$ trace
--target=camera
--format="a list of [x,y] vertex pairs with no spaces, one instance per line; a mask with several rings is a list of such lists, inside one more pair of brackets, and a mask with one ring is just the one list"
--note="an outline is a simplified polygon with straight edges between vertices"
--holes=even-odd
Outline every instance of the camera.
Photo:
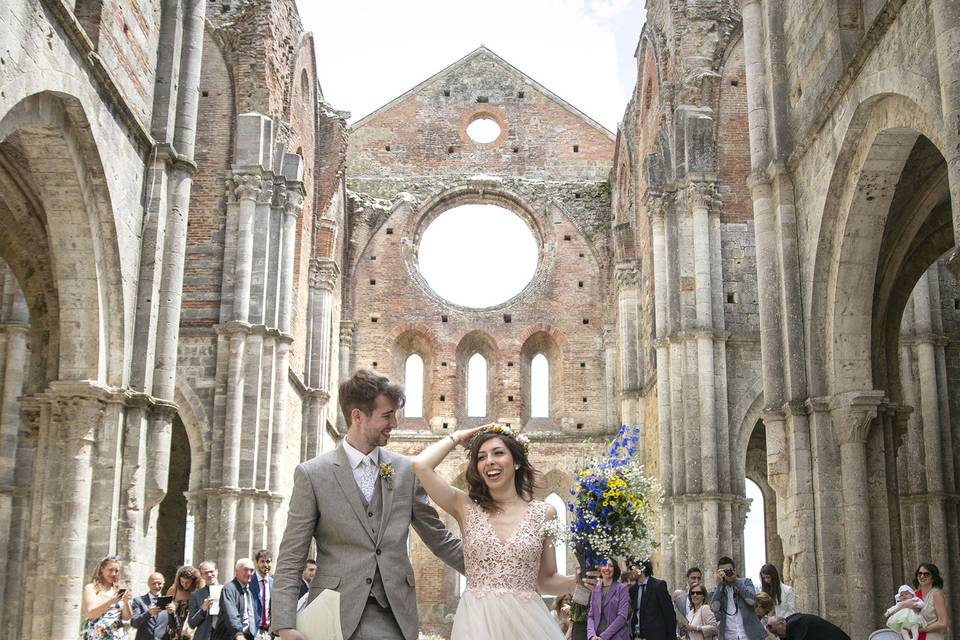
[[729,568],[727,568],[722,570],[724,575],[728,577],[730,577],[734,575],[734,570]]

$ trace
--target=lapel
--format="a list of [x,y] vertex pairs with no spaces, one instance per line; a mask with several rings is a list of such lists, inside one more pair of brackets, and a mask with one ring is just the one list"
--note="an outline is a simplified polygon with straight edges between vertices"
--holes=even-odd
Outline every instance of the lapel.
[[342,444],[337,447],[333,461],[335,477],[347,502],[360,522],[362,529],[371,540],[376,542],[371,533],[365,509],[362,502],[362,497]]
[[596,587],[592,598],[591,599],[591,606],[594,619],[599,622],[601,616],[602,586]]
[[392,464],[395,471],[388,488],[388,483],[378,477],[381,493],[381,520],[376,541],[377,546],[379,546],[383,537],[392,507],[397,480],[396,475],[396,466],[393,464],[394,460],[391,454],[381,447],[379,452],[381,464]]

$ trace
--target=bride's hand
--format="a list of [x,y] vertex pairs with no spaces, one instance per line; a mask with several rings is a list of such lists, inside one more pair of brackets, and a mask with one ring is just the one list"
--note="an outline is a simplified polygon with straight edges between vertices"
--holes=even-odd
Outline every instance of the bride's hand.
[[484,427],[475,427],[470,429],[458,430],[452,436],[457,444],[463,447],[467,447],[469,443]]

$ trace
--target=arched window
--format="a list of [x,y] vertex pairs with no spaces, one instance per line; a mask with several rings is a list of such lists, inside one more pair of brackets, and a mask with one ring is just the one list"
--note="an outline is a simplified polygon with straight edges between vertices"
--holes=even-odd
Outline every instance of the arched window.
[[530,417],[535,418],[549,417],[549,398],[550,394],[549,383],[549,363],[544,353],[538,353],[532,358],[530,368]]
[[765,513],[764,496],[759,486],[750,479],[745,479],[746,496],[751,502],[746,518],[743,537],[745,550],[744,567],[744,576],[759,578],[759,572],[762,565],[766,563],[766,548]]
[[479,353],[475,353],[468,359],[467,378],[467,417],[485,417],[487,413],[486,401],[487,397],[487,360]]
[[420,355],[413,353],[406,359],[404,367],[404,390],[406,401],[403,410],[404,418],[423,418],[424,364]]
[[[568,513],[566,503],[557,493],[552,493],[544,499],[546,503],[554,506],[557,512],[557,518],[561,525],[565,527]],[[566,575],[567,571],[567,551],[564,545],[555,546],[557,572],[561,575]]]

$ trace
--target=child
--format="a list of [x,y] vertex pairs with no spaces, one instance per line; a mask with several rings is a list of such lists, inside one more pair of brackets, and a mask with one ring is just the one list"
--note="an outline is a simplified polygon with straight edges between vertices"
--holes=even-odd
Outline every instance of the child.
[[919,636],[919,629],[924,626],[924,621],[917,611],[923,608],[924,604],[922,600],[916,597],[912,589],[907,585],[901,585],[895,598],[895,605],[886,611],[887,625],[890,629],[899,632],[903,640],[917,640]]

